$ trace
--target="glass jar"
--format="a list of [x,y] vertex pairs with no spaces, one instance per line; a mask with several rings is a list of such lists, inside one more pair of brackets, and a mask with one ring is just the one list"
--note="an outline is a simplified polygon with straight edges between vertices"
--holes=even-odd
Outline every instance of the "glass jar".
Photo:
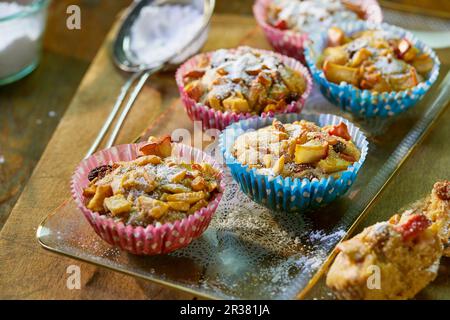
[[39,62],[42,49],[42,37],[45,30],[48,6],[51,0],[29,0],[7,1],[0,0],[0,85],[2,85],[16,81],[27,75],[35,69]]

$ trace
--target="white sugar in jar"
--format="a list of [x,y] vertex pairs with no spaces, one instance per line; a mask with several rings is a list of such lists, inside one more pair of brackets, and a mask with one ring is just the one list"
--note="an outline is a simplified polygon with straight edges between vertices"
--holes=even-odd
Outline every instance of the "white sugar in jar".
[[40,58],[42,38],[45,28],[48,4],[51,0],[6,1],[0,0],[0,85],[10,83],[22,78],[34,70],[38,64]]

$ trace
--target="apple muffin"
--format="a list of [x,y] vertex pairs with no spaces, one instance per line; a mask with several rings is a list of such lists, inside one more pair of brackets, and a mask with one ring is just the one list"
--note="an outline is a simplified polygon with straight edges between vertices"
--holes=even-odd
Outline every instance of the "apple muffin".
[[86,202],[86,206],[89,210],[111,217],[116,221],[122,221],[125,225],[140,226],[146,226],[151,224],[173,222],[184,218],[207,206],[209,202],[220,189],[219,171],[207,163],[183,162],[179,159],[171,156],[172,148],[170,137],[169,136],[159,139],[153,138],[145,145],[140,148],[142,155],[136,159],[131,161],[116,162],[110,165],[106,165],[93,169],[89,174],[88,178],[90,182],[83,192]]
[[446,254],[445,249],[448,245],[450,213],[450,181],[442,181],[435,183],[431,196],[424,202],[400,214],[395,215],[388,221],[378,223],[365,229],[353,238],[338,245],[339,252],[327,275],[326,283],[336,294],[339,298],[348,299],[407,299],[412,298],[421,290],[434,280],[437,274],[441,257]]
[[265,53],[249,47],[240,47],[232,50],[221,49],[209,55],[204,55],[196,67],[183,74],[184,88],[188,96],[196,102],[218,111],[260,115],[259,114],[267,112],[277,112],[285,110],[288,105],[299,100],[307,88],[307,81],[303,75],[288,66],[275,54]]
[[336,27],[328,29],[328,44],[318,62],[318,67],[322,69],[328,81],[338,84],[344,82],[360,89],[378,92],[387,92],[407,90],[426,80],[434,65],[433,59],[427,54],[422,52],[405,38],[400,38],[382,30],[365,30],[347,36],[344,31]]
[[302,120],[284,124],[275,119],[271,125],[254,131],[244,133],[238,137],[234,143],[232,152],[237,161],[252,168],[256,168],[259,174],[305,179],[324,178],[331,176],[338,177],[340,172],[345,170],[360,159],[361,152],[352,141],[346,124],[342,122],[337,125],[330,125],[321,128],[312,122]]
[[314,32],[323,27],[330,27],[338,23],[360,20],[364,18],[365,14],[364,10],[354,2],[338,0],[274,0],[269,2],[267,9],[267,22],[274,27],[281,30],[291,30],[300,33],[305,33]]

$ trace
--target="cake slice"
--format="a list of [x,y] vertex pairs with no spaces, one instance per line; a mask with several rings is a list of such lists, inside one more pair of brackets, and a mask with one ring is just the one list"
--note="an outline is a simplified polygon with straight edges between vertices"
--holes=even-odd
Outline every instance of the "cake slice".
[[436,183],[430,196],[414,208],[393,216],[389,221],[378,223],[365,229],[353,238],[343,242],[338,247],[339,252],[327,275],[326,283],[336,294],[337,298],[348,299],[407,299],[412,298],[421,290],[434,280],[437,275],[440,259],[442,255],[450,253],[448,246],[449,241],[450,205],[450,181],[442,181]]

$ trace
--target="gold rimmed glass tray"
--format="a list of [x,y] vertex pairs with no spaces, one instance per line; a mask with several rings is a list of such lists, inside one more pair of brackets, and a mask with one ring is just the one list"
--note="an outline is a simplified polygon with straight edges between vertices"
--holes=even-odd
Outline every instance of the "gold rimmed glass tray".
[[[441,76],[423,100],[411,110],[393,119],[357,120],[329,104],[318,92],[314,92],[304,111],[308,113],[333,113],[346,117],[364,130],[370,142],[369,154],[353,186],[345,196],[324,208],[305,215],[270,211],[254,203],[241,192],[228,174],[226,192],[210,226],[203,236],[186,248],[165,256],[139,257],[121,251],[105,243],[98,237],[70,199],[44,220],[37,230],[38,241],[46,249],[78,259],[189,292],[201,297],[215,299],[292,299],[303,296],[313,286],[329,261],[329,257],[338,242],[344,238],[378,195],[447,105],[449,94],[450,76],[445,65],[441,69]],[[181,105],[174,94],[173,100],[159,118],[143,135],[142,140],[151,135],[171,134],[175,129],[193,130],[193,124],[181,110]]]

